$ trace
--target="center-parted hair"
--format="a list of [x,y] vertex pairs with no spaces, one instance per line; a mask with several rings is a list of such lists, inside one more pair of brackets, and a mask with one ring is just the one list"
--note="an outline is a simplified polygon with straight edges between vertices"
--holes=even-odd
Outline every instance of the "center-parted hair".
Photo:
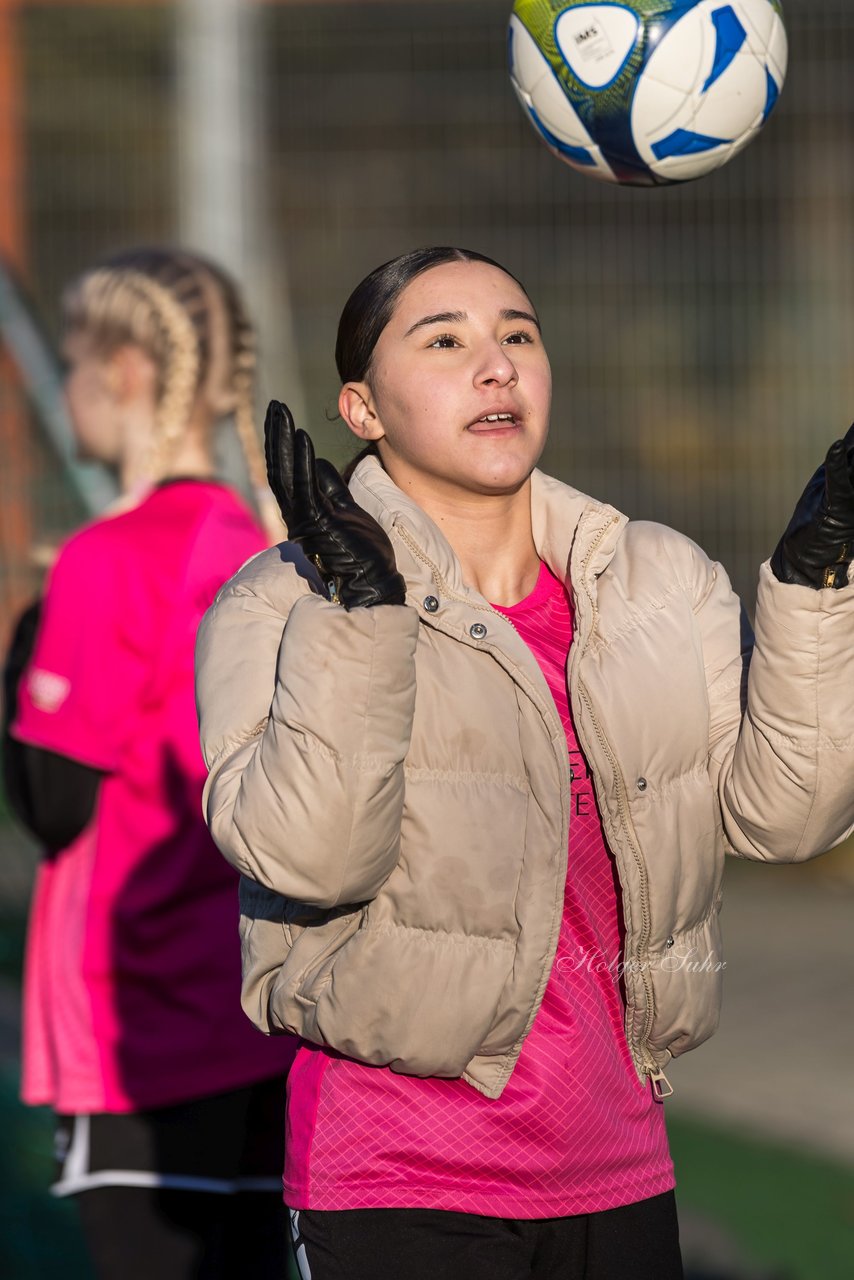
[[70,283],[61,301],[65,331],[83,331],[95,352],[106,357],[125,344],[136,345],[150,357],[157,371],[155,431],[150,455],[140,480],[154,482],[168,475],[172,457],[198,402],[216,417],[232,414],[258,507],[270,535],[280,539],[282,526],[267,486],[263,453],[256,433],[254,400],[257,359],[256,334],[235,281],[215,263],[188,251],[156,247],[131,249],[108,258]]

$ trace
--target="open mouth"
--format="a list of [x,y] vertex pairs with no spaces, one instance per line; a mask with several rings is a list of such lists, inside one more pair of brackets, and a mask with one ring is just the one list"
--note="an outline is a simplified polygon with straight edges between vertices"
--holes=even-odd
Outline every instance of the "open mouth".
[[517,425],[518,420],[514,414],[509,412],[497,412],[484,415],[470,424],[470,428],[476,429],[482,425],[486,427],[497,427],[499,428],[513,426]]

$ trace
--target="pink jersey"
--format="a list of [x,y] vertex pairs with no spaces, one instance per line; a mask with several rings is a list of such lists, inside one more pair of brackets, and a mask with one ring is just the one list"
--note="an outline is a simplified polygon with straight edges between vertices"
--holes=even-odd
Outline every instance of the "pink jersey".
[[571,607],[563,586],[544,565],[534,592],[516,606],[501,610],[512,622],[541,664],[566,731],[573,775],[568,871],[564,911],[555,961],[542,1004],[513,1074],[499,1100],[488,1099],[460,1080],[422,1079],[364,1065],[309,1045],[300,1047],[290,1078],[284,1199],[294,1209],[428,1208],[512,1218],[535,1218],[590,1213],[636,1202],[673,1188],[673,1174],[661,1105],[636,1075],[625,1039],[619,969],[621,942],[619,890],[612,859],[606,847],[590,776],[575,736],[568,701],[566,666],[572,635]]
[[21,740],[104,771],[93,821],[70,846],[41,864],[31,912],[25,973],[23,1099],[32,1104],[50,1103],[59,1113],[120,1112],[158,1107],[240,1086],[285,1071],[294,1052],[291,1040],[267,1041],[240,1011],[237,876],[215,849],[203,820],[200,797],[206,774],[198,740],[193,685],[194,642],[199,621],[222,582],[264,545],[263,535],[236,496],[219,484],[186,480],[160,486],[132,511],[96,522],[69,539],[50,574],[34,656],[22,680],[14,734]]

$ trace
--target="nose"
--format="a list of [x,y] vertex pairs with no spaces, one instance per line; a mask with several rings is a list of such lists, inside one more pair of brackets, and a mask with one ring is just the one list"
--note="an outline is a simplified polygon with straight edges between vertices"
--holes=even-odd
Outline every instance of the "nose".
[[480,386],[513,386],[518,380],[518,373],[510,355],[508,348],[499,343],[491,343],[483,353],[475,377],[475,385]]

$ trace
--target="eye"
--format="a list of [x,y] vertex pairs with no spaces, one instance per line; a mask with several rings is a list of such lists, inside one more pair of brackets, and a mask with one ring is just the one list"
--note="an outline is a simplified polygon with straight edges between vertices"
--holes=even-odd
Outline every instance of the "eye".
[[509,344],[529,344],[534,342],[534,338],[532,334],[526,331],[516,331],[504,337],[503,342]]
[[433,339],[428,345],[429,348],[442,349],[451,349],[456,346],[460,345],[456,338],[449,334],[442,334]]

